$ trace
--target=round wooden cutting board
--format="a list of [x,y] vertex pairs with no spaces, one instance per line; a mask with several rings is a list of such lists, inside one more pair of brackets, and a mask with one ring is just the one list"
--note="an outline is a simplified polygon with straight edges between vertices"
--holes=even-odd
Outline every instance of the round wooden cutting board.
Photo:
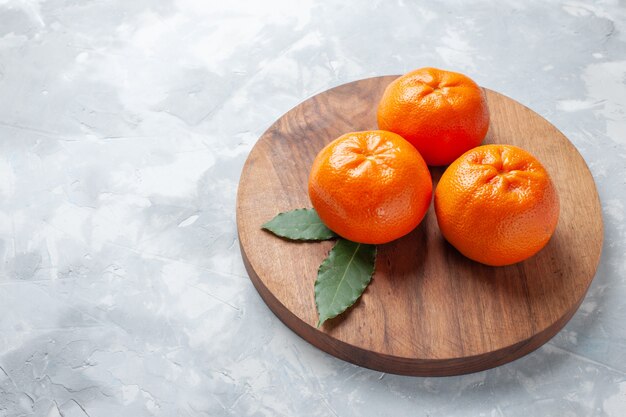
[[[377,128],[376,107],[384,89],[396,75],[362,80],[337,87],[312,97],[285,114],[266,131],[252,150],[244,166],[239,185],[237,207],[237,222],[242,256],[251,279],[264,301],[283,322],[300,336],[331,355],[371,369],[405,375],[440,376],[473,372],[504,364],[536,349],[557,333],[573,315],[582,301],[595,273],[600,258],[603,236],[601,208],[593,179],[582,157],[566,137],[542,117],[508,97],[485,89],[491,116],[490,128],[484,143],[513,144],[530,151],[545,165],[557,187],[561,203],[560,222],[550,242],[540,253],[521,263],[505,267],[488,267],[465,258],[443,239],[438,228],[432,205],[423,222],[407,236],[379,247],[375,273],[369,286],[359,301],[344,314],[327,322],[318,330],[313,287],[319,266],[333,245],[333,241],[300,243],[283,240],[261,229],[261,225],[280,212],[311,206],[307,192],[307,180],[312,161],[322,147],[343,133]],[[431,168],[435,186],[445,168]]]

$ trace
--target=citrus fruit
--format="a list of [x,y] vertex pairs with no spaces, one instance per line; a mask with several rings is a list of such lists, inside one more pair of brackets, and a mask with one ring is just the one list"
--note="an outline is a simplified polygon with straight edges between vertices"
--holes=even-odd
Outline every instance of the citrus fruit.
[[399,135],[384,131],[363,131],[344,134],[324,147],[314,160],[309,178],[309,195],[313,205],[323,222],[334,232],[351,241],[372,244],[386,243],[407,234],[419,224],[429,207],[432,195],[432,181],[427,166],[417,150]]
[[443,174],[435,190],[435,211],[440,229],[446,240],[468,258],[488,265],[499,266],[512,264],[529,258],[545,246],[555,230],[559,215],[559,200],[555,187],[546,170],[536,158],[521,148],[509,145],[485,145],[473,149],[465,153],[451,164]]
[[489,113],[485,97],[480,87],[468,77],[462,74],[434,68],[421,68],[408,73],[391,82],[387,87],[379,104],[377,114],[379,128],[397,133],[414,145],[418,150],[428,165],[437,166],[449,164],[466,151],[480,144],[488,131],[489,121]]

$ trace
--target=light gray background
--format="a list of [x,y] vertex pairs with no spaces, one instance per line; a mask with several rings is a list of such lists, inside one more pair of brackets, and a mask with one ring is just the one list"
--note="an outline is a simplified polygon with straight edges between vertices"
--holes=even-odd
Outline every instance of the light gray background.
[[[370,2],[143,0],[80,1],[66,0],[0,1],[0,416],[95,417],[130,416],[626,416],[626,201],[626,5],[622,2],[539,1],[445,2],[379,1]],[[402,377],[371,371],[338,360],[305,343],[271,314],[250,283],[240,257],[235,222],[236,188],[244,160],[259,136],[275,119],[311,95],[342,83],[376,75],[400,73],[422,66],[436,66],[467,73],[482,85],[501,92],[536,110],[563,131],[583,154],[596,180],[603,206],[605,238],[602,262],[585,302],[566,328],[543,348],[511,364],[473,375],[445,378]]]

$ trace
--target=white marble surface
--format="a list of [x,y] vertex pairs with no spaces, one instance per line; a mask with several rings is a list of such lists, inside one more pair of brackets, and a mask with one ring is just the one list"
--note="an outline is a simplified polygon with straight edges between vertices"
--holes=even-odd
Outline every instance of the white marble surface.
[[[510,1],[469,3],[459,0],[438,2],[141,0],[82,1],[70,0],[0,0],[0,415],[62,417],[159,416],[626,416],[626,117],[626,4],[622,1]],[[435,66],[466,72],[481,84],[519,100],[551,121],[570,138],[585,158],[598,184],[606,230],[602,262],[585,302],[567,327],[543,348],[513,363],[473,375],[444,378],[416,378],[382,374],[339,361],[304,342],[271,314],[250,283],[240,257],[235,224],[235,201],[238,178],[245,158],[258,137],[276,118],[309,96],[345,82],[377,75],[399,73],[421,66]]]

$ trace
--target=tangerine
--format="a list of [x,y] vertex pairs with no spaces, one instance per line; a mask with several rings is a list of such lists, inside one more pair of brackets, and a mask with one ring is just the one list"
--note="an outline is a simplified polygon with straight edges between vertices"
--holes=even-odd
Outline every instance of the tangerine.
[[513,264],[533,256],[547,244],[557,225],[559,214],[559,200],[556,189],[547,171],[535,157],[523,149],[509,145],[483,145],[466,152],[445,170],[436,188],[434,205],[439,227],[445,239],[464,255],[471,259],[487,265],[498,266]]
[[382,244],[396,239],[412,231],[422,220],[430,204],[432,193],[432,183],[430,173],[421,155],[410,143],[395,133],[384,131],[362,131],[347,133],[337,138],[322,149],[314,160],[308,182],[309,195],[313,205],[323,222],[337,234],[351,241],[372,244]]
[[392,81],[387,87],[378,106],[377,115],[379,128],[397,133],[414,145],[418,150],[428,165],[437,166],[449,164],[466,151],[480,144],[488,131],[489,123],[489,113],[486,100],[482,90],[473,80],[463,74],[434,68],[421,68],[410,72]]

